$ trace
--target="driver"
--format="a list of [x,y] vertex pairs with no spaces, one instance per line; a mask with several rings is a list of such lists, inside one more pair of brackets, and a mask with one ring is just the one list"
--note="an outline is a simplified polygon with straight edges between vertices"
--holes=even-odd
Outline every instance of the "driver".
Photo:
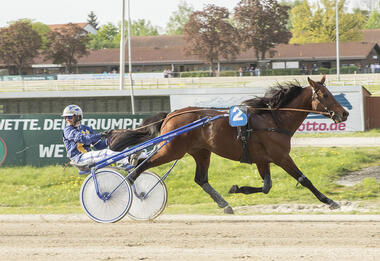
[[[110,131],[106,131],[101,133],[94,133],[94,131],[91,127],[81,124],[81,120],[83,119],[83,113],[81,108],[76,105],[69,105],[65,107],[61,116],[64,117],[67,124],[63,131],[63,140],[67,153],[67,155],[73,163],[80,165],[86,165],[88,166],[119,153],[111,150],[107,148],[107,137]],[[117,161],[125,167],[129,166],[129,157]],[[140,154],[138,160],[147,156],[142,154]],[[93,146],[96,150],[92,150]]]

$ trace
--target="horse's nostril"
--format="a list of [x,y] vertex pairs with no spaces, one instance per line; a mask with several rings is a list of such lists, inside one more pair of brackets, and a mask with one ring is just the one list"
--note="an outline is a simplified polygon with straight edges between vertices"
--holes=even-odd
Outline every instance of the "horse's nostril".
[[350,115],[349,114],[346,110],[344,113],[343,111],[343,117],[346,118]]

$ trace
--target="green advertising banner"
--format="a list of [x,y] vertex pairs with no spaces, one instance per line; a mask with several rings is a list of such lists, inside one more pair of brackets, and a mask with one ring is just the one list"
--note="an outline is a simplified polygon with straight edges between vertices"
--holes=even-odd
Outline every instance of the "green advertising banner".
[[3,75],[5,76],[0,76],[0,81],[31,81],[36,80],[34,81],[41,80],[57,80],[57,75]]
[[[69,160],[66,155],[66,151],[62,139],[62,131],[65,126],[65,122],[63,118],[58,115],[44,114],[31,114],[27,115],[0,115],[0,166],[13,166],[28,165],[39,166],[61,164],[67,163]],[[136,129],[147,115],[104,114],[103,115],[95,114],[86,114],[81,124],[91,126],[95,132],[99,132],[110,129]]]

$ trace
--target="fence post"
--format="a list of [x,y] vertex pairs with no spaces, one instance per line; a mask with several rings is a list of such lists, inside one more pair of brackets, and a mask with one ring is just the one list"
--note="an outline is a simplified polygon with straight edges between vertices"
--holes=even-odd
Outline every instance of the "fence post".
[[26,91],[25,87],[26,89],[25,82],[27,81],[23,80],[22,81],[22,90],[25,91]]

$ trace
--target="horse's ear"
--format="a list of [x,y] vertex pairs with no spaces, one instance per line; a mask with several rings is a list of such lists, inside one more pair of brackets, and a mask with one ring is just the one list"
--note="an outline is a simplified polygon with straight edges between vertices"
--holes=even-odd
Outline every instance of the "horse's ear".
[[307,78],[310,85],[310,86],[314,87],[315,86],[315,82],[311,79],[309,77]]
[[326,79],[326,75],[323,75],[323,76],[320,82],[322,83],[320,84],[324,84],[324,83]]

